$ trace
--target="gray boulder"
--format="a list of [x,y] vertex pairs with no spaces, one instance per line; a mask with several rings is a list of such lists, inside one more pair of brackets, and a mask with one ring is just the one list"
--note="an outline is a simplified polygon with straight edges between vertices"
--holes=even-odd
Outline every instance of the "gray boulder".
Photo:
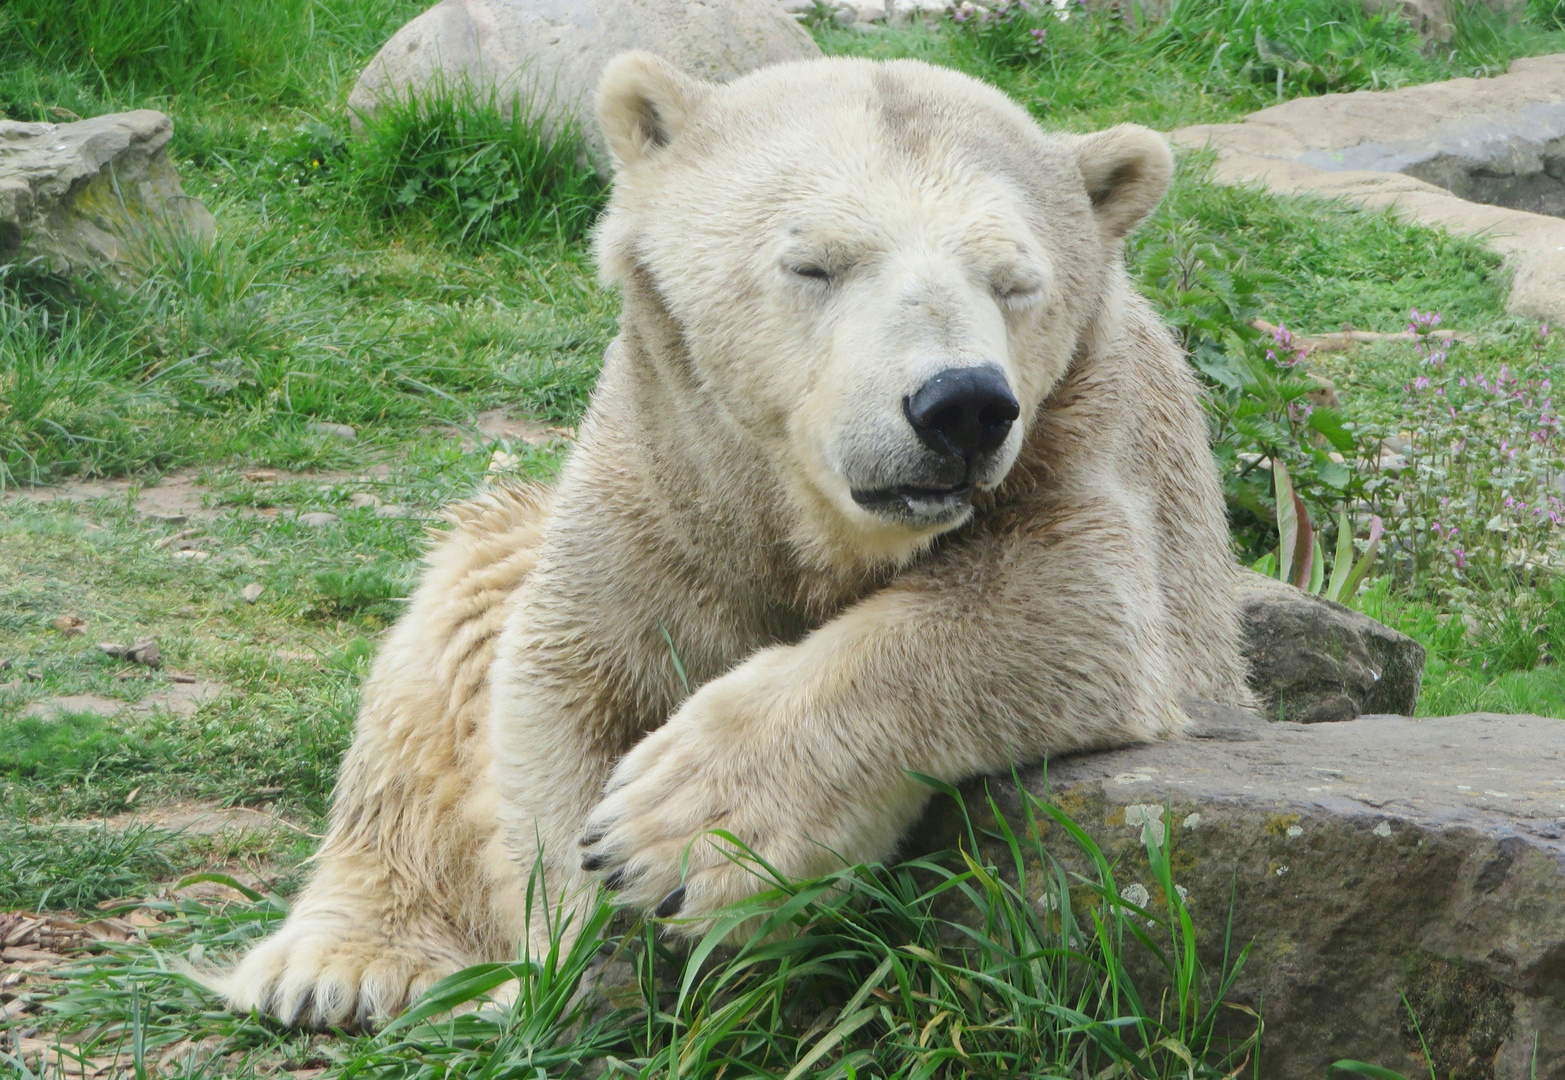
[[1246,573],[1240,588],[1246,652],[1251,668],[1251,683],[1267,718],[1308,723],[1350,720],[1364,713],[1412,715],[1416,706],[1425,660],[1425,650],[1416,641],[1344,606],[1255,573]]
[[183,231],[208,238],[216,225],[202,202],[185,194],[165,150],[173,131],[169,118],[158,111],[140,110],[61,124],[0,121],[0,263],[35,262],[58,274],[115,266],[129,261],[137,244],[151,232]]
[[370,62],[348,99],[355,117],[369,114],[382,100],[424,90],[433,83],[496,92],[505,106],[516,96],[556,124],[569,118],[583,135],[596,168],[606,176],[611,163],[593,114],[594,93],[603,67],[616,54],[636,48],[653,52],[693,76],[722,82],[767,64],[820,56],[814,40],[776,0],[444,0],[400,29]]
[[[1164,843],[1198,931],[1198,950],[1209,977],[1220,968],[1230,914],[1232,953],[1251,942],[1252,951],[1228,1000],[1261,1010],[1266,1022],[1259,1074],[1271,1080],[1319,1080],[1337,1058],[1356,1058],[1416,1076],[1427,1075],[1401,996],[1412,1003],[1438,1075],[1482,1080],[1565,1079],[1565,721],[1529,716],[1373,717],[1316,726],[1273,722],[1223,706],[1191,706],[1201,738],[1063,759],[1021,776],[1026,790],[1052,798],[1093,837],[1113,864],[1121,892],[1148,896],[1150,910],[1163,910],[1143,842],[1149,831]],[[933,810],[916,845],[927,851],[953,845],[958,823],[947,807]],[[1020,833],[1026,821],[1017,787],[1007,777],[986,781],[1002,813]],[[1097,877],[1057,827],[1048,826],[1042,842],[1070,871]],[[1128,952],[1144,1000],[1159,1001],[1158,972],[1148,953]],[[981,785],[970,785],[967,809],[979,827],[994,824]],[[986,854],[1000,867],[1015,865],[998,847]]]

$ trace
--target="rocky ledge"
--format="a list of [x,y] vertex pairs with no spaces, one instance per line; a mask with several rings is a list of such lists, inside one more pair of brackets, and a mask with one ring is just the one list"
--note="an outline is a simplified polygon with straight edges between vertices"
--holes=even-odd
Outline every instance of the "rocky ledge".
[[0,263],[38,264],[55,274],[100,269],[128,262],[134,248],[152,235],[170,237],[179,232],[210,239],[216,224],[202,202],[185,194],[166,150],[173,128],[167,115],[147,109],[61,124],[0,121]]
[[[1265,1036],[1260,1074],[1274,1080],[1323,1077],[1330,1062],[1349,1056],[1415,1075],[1426,1074],[1401,995],[1414,1006],[1440,1075],[1480,1080],[1565,1079],[1565,722],[1549,718],[1481,714],[1425,719],[1373,715],[1338,723],[1267,722],[1250,713],[1195,702],[1197,738],[1061,760],[1023,776],[1026,789],[1054,798],[1116,862],[1122,892],[1141,884],[1156,899],[1142,837],[1149,828],[1164,839],[1202,936],[1201,951],[1208,973],[1220,968],[1230,908],[1234,951],[1248,941],[1254,946],[1230,998],[1264,1012]],[[1022,821],[1019,793],[1009,779],[987,782],[1008,819]],[[969,809],[978,822],[990,811],[975,784]],[[1050,851],[1070,865],[1063,837],[1048,836]]]
[[1224,183],[1261,183],[1279,192],[1345,198],[1370,207],[1393,207],[1416,222],[1479,238],[1506,256],[1516,275],[1507,306],[1516,314],[1555,321],[1565,318],[1565,63],[1565,54],[1517,59],[1504,75],[1488,79],[1462,78],[1387,91],[1362,91],[1297,99],[1253,113],[1238,123],[1190,126],[1171,133],[1177,146],[1216,151],[1215,179]]

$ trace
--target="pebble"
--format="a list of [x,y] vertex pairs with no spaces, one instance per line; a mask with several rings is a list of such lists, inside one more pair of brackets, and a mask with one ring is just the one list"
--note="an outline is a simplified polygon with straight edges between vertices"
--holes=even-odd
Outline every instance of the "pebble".
[[303,525],[314,528],[324,527],[334,525],[340,521],[339,516],[333,513],[320,511],[300,515],[297,519]]
[[346,441],[355,441],[357,436],[356,429],[349,425],[318,421],[306,424],[306,431],[311,433],[339,439]]
[[374,517],[383,519],[400,518],[408,516],[408,511],[406,508],[396,504],[386,504],[376,508]]
[[264,591],[265,587],[259,583],[251,583],[244,586],[240,593],[243,600],[250,604],[255,604]]

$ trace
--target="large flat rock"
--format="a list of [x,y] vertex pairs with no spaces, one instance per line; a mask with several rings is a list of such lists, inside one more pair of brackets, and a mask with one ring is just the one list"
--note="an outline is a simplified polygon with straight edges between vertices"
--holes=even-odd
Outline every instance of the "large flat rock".
[[1370,207],[1394,207],[1414,220],[1462,235],[1481,236],[1514,266],[1515,278],[1509,308],[1520,315],[1555,320],[1565,318],[1565,219],[1552,215],[1565,213],[1565,54],[1516,60],[1505,75],[1490,79],[1465,78],[1389,91],[1364,91],[1298,99],[1254,113],[1237,123],[1187,127],[1171,133],[1176,144],[1191,148],[1211,147],[1217,151],[1216,179],[1226,183],[1259,182],[1280,192],[1345,198]]
[[[1143,830],[1158,830],[1170,845],[1176,883],[1186,887],[1209,972],[1218,969],[1232,897],[1234,948],[1253,941],[1253,951],[1231,998],[1263,1009],[1266,1028],[1260,1076],[1319,1080],[1333,1060],[1350,1057],[1425,1076],[1400,994],[1412,1001],[1441,1076],[1519,1080],[1529,1076],[1536,1041],[1539,1078],[1565,1078],[1565,721],[1529,716],[1474,715],[1425,719],[1379,716],[1322,724],[1267,723],[1250,714],[1211,705],[1200,710],[1199,738],[1061,760],[1025,775],[1022,783],[1037,793],[1050,793],[1118,862],[1119,887],[1141,884],[1157,897],[1143,848]],[[1020,820],[1019,796],[1009,781],[988,782],[1008,817]],[[1052,853],[1070,862],[1069,845],[1056,829],[1045,837]],[[974,798],[975,820],[988,811]]]

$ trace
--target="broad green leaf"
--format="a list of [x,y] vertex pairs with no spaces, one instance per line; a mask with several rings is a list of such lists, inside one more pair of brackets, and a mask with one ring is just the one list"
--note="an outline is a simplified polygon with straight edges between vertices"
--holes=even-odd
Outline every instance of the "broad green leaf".
[[1345,509],[1339,515],[1337,540],[1331,578],[1323,595],[1328,599],[1340,602],[1344,589],[1352,570],[1354,552],[1352,527],[1348,513]]
[[1279,532],[1279,546],[1277,556],[1277,578],[1291,582],[1294,567],[1299,533],[1299,523],[1292,484],[1286,465],[1282,460],[1275,458],[1271,461],[1276,504],[1276,515]]

